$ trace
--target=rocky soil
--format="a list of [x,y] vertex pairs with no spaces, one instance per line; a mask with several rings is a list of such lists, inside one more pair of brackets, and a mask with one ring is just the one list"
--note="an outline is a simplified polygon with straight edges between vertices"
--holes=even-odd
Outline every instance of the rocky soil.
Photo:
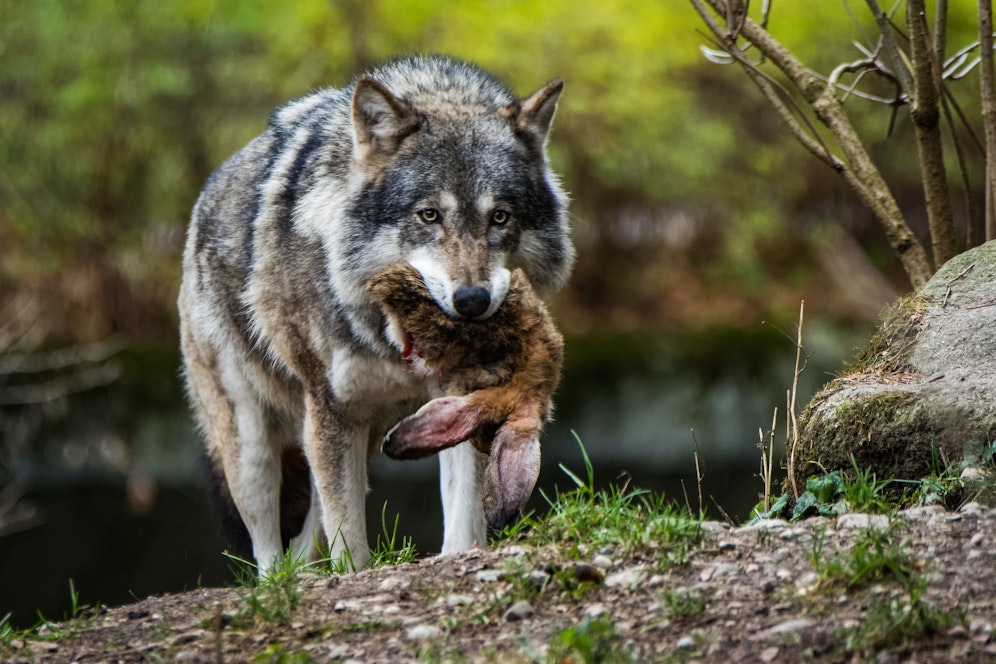
[[594,552],[579,541],[569,549],[530,548],[514,544],[335,577],[302,576],[297,583],[301,593],[294,608],[281,615],[263,616],[268,599],[245,588],[211,588],[151,598],[69,623],[48,626],[0,645],[0,658],[7,662],[407,662],[411,661],[578,662],[798,662],[802,661],[947,662],[996,661],[996,511],[971,502],[955,513],[934,506],[909,509],[894,516],[854,514],[791,523],[773,520],[736,528],[717,522],[706,522],[686,561],[669,567],[663,550],[649,549],[621,556],[610,546]]

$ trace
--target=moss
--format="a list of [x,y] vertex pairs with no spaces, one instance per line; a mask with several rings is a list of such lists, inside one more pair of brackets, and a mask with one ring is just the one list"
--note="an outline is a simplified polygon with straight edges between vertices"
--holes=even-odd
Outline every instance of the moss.
[[929,305],[929,299],[921,294],[913,293],[901,298],[884,312],[881,324],[864,348],[854,359],[844,367],[844,375],[872,372],[877,373],[904,373],[910,370],[910,350],[922,327],[923,315]]
[[933,449],[939,444],[936,424],[922,405],[915,392],[897,389],[870,389],[862,394],[851,393],[844,401],[835,398],[840,389],[832,387],[816,397],[800,418],[800,447],[796,461],[796,480],[800,483],[816,472],[840,470],[848,472],[852,469],[851,454],[860,468],[872,468],[880,478],[917,479],[929,473]]

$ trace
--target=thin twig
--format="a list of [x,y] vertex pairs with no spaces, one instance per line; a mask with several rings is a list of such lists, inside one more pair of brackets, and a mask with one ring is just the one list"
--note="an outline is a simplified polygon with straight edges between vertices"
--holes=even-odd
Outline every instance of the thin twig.
[[700,518],[704,517],[703,486],[702,481],[704,480],[705,474],[700,468],[700,462],[699,447],[695,433],[693,428],[691,431],[694,448],[694,458],[696,473],[698,495],[699,513]]
[[788,464],[788,471],[795,499],[799,494],[795,473],[795,463],[799,442],[798,422],[796,410],[799,377],[805,369],[805,365],[801,365],[801,360],[803,356],[802,350],[804,315],[804,299],[800,304],[799,316],[797,325],[796,352],[795,365],[793,379],[788,406],[789,435],[790,433]]
[[973,263],[968,266],[960,273],[950,279],[946,283],[946,292],[942,302],[942,309],[945,308],[952,292],[952,286],[955,282],[964,277],[975,267],[975,263]]

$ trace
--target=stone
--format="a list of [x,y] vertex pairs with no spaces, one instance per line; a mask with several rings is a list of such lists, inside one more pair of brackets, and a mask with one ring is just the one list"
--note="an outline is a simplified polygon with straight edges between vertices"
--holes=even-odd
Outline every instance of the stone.
[[859,468],[871,468],[879,478],[916,480],[928,475],[939,452],[952,463],[979,452],[996,428],[996,353],[991,352],[996,345],[996,241],[992,241],[953,257],[917,292],[900,300],[885,316],[880,327],[851,370],[831,382],[816,395],[799,418],[800,445],[795,463],[797,484],[802,485],[815,467],[852,473],[852,455]]
[[787,521],[780,519],[759,519],[741,527],[741,530],[746,531],[754,531],[781,530],[789,527],[789,523]]
[[608,613],[607,607],[603,604],[597,603],[586,608],[584,612],[584,616],[590,619],[596,619]]
[[410,627],[406,632],[406,639],[411,642],[420,643],[438,638],[442,634],[441,629],[433,625],[421,624]]
[[851,529],[858,530],[866,530],[870,529],[879,530],[883,530],[887,528],[889,524],[889,518],[887,515],[875,514],[853,513],[847,513],[838,517],[836,524],[837,528],[843,530]]
[[612,560],[607,556],[603,554],[598,554],[592,559],[592,563],[596,566],[604,570],[610,569],[613,565]]
[[687,635],[680,638],[675,646],[679,649],[685,650],[694,648],[696,645],[696,640],[692,635]]
[[776,641],[781,637],[792,635],[802,632],[811,628],[815,624],[812,620],[805,618],[793,618],[778,624],[765,631],[762,635],[764,640],[771,641]]
[[529,574],[530,583],[536,587],[542,589],[549,583],[551,576],[548,572],[541,570],[535,570]]
[[625,587],[629,588],[637,585],[643,582],[647,576],[647,572],[644,565],[637,565],[607,576],[605,580],[605,587]]
[[523,620],[533,615],[534,614],[534,610],[531,604],[526,600],[519,600],[512,604],[506,611],[504,615],[504,620],[511,622]]
[[487,583],[492,583],[498,581],[502,576],[502,571],[493,569],[479,570],[475,575],[476,581]]

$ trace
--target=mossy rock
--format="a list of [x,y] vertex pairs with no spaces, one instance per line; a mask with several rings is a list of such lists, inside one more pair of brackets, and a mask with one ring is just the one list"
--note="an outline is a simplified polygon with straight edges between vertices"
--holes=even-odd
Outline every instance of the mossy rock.
[[873,469],[879,478],[919,479],[930,474],[938,462],[955,463],[996,439],[996,242],[990,242],[951,259],[920,291],[902,299],[885,314],[881,326],[844,375],[831,382],[809,403],[799,420],[800,442],[795,461],[796,482],[800,484],[817,472],[851,469],[852,454],[859,467]]

